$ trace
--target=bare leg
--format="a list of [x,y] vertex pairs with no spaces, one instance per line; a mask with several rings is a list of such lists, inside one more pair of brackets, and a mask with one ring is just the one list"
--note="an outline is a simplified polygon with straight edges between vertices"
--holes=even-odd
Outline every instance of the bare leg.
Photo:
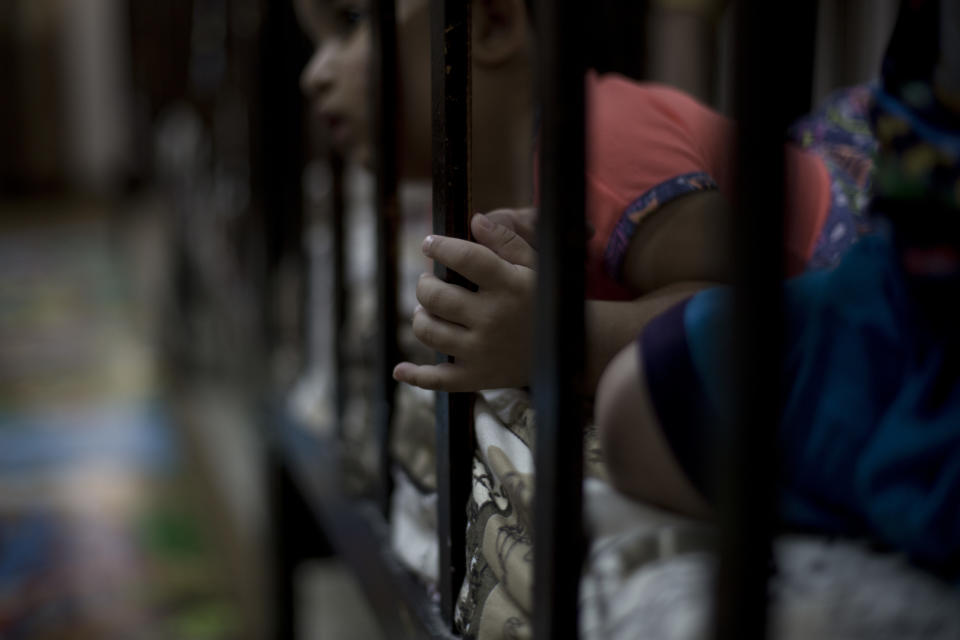
[[598,386],[595,406],[596,420],[608,466],[614,486],[627,495],[688,515],[701,518],[711,518],[711,509],[684,474],[662,432],[661,427],[652,406],[638,352],[639,344],[631,343],[617,354],[606,369]]

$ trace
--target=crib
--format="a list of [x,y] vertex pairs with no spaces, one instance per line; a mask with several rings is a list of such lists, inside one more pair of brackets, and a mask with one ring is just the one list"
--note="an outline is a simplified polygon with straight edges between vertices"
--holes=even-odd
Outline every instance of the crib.
[[[768,635],[768,593],[774,524],[774,483],[756,480],[776,476],[774,431],[766,428],[777,416],[777,380],[760,372],[779,369],[782,318],[775,315],[783,262],[782,245],[758,240],[782,235],[783,220],[768,214],[767,203],[783,201],[782,132],[789,121],[810,108],[817,64],[823,65],[825,45],[839,59],[851,40],[848,32],[823,28],[824,12],[833,12],[834,25],[844,24],[861,2],[829,2],[818,8],[815,2],[782,3],[743,0],[726,25],[734,51],[724,70],[712,59],[720,39],[715,30],[705,29],[703,86],[710,97],[720,96],[740,123],[736,239],[737,308],[736,343],[742,356],[730,371],[736,381],[739,428],[728,451],[720,452],[724,477],[712,633],[715,638],[762,638]],[[579,520],[583,505],[582,409],[576,387],[584,362],[584,246],[584,74],[588,66],[606,65],[636,77],[645,77],[648,51],[635,45],[656,2],[594,3],[539,1],[533,9],[538,37],[538,95],[541,106],[540,205],[536,367],[533,395],[536,409],[533,630],[537,639],[576,637],[581,561],[587,549],[584,533],[557,525],[561,518]],[[390,371],[399,358],[397,339],[397,126],[391,110],[376,109],[377,292],[378,322],[373,420],[379,451],[377,485],[373,500],[354,500],[340,489],[338,439],[316,437],[279,405],[270,409],[276,579],[276,637],[292,637],[294,570],[306,557],[332,552],[339,554],[356,574],[388,638],[454,638],[454,605],[465,574],[465,508],[471,490],[472,394],[438,393],[436,403],[438,580],[433,598],[389,550],[387,513],[392,487],[388,446],[395,387]],[[466,239],[470,212],[470,1],[431,0],[433,168],[433,232]],[[395,9],[393,0],[373,0],[376,106],[397,102]],[[343,165],[334,160],[334,315],[336,332],[345,332]],[[583,35],[587,17],[604,23],[609,42]],[[852,72],[841,63],[833,68],[834,81],[847,81]],[[436,275],[447,281],[467,285],[460,275],[439,268]],[[343,417],[346,390],[338,382],[336,413]],[[779,60],[780,73],[769,75],[769,59]],[[344,354],[338,349],[332,366],[342,370]]]

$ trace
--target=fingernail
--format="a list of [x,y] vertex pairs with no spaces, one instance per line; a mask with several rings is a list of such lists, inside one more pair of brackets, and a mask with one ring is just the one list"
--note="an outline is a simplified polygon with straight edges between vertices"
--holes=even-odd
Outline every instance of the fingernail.
[[422,246],[422,252],[428,255],[431,248],[434,243],[435,239],[433,235],[428,235],[424,240]]
[[420,311],[423,310],[423,306],[421,304],[417,304],[413,312],[414,315]]
[[480,213],[475,213],[474,217],[477,221],[478,225],[482,228],[488,230],[492,230],[493,226],[492,222],[485,215]]

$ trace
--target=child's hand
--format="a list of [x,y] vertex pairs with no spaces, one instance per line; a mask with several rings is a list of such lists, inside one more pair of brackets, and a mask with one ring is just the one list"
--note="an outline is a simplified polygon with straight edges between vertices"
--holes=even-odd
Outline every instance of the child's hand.
[[532,208],[519,208],[517,209],[499,209],[488,212],[485,215],[488,219],[514,232],[531,247],[537,249],[536,226],[538,209]]
[[[513,231],[535,249],[537,249],[536,226],[538,211],[534,208],[521,208],[517,209],[498,209],[485,214],[488,218],[499,224],[504,226]],[[586,236],[588,240],[595,234],[595,229],[589,220],[585,220]]]
[[455,357],[456,362],[417,366],[408,362],[399,363],[392,374],[396,380],[429,389],[454,392],[527,385],[529,381],[532,355],[532,313],[536,279],[535,267],[536,252],[517,232],[478,213],[471,221],[471,228],[477,243],[441,236],[428,236],[423,245],[423,254],[454,270],[479,286],[476,292],[443,281],[428,273],[422,275],[417,287],[417,296],[421,306],[415,311],[412,323],[414,334],[425,346]]

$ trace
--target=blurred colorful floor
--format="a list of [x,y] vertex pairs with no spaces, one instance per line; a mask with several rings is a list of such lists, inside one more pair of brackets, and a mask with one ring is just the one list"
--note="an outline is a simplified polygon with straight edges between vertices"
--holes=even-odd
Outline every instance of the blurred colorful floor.
[[0,639],[186,639],[241,637],[237,600],[210,529],[209,517],[162,388],[152,334],[127,254],[118,250],[118,240],[105,214],[45,216],[46,222],[0,222]]

